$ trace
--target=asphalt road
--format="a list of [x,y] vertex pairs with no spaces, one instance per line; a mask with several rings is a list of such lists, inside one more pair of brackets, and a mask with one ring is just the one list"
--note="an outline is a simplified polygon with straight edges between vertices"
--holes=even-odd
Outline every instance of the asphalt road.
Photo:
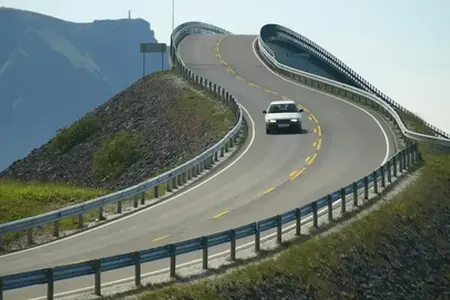
[[[253,222],[308,203],[357,179],[377,168],[394,149],[390,130],[383,121],[377,121],[366,112],[353,105],[285,81],[265,68],[254,54],[252,44],[256,36],[190,36],[180,44],[180,53],[185,63],[198,74],[211,80],[232,92],[250,115],[256,130],[249,133],[249,139],[239,152],[246,151],[239,161],[212,179],[159,205],[77,236],[22,252],[0,257],[0,275],[4,275],[140,250],[208,234]],[[292,99],[307,109],[304,115],[304,134],[265,135],[262,112],[272,100],[279,99],[283,96]],[[46,289],[44,285],[5,292],[5,299],[29,299],[45,295]],[[56,282],[55,293],[92,286],[93,276]],[[102,273],[102,283],[133,276],[133,268]],[[143,265],[142,269],[144,273],[168,267],[168,260],[163,260]],[[184,255],[177,259],[177,263],[199,258],[199,253]],[[228,249],[228,244],[211,248],[210,254]]]

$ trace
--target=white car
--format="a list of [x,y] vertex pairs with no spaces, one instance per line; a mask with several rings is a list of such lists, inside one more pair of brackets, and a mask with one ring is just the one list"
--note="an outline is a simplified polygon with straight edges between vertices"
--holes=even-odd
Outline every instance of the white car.
[[272,101],[269,105],[268,109],[263,111],[263,114],[265,114],[265,120],[266,134],[277,131],[281,129],[290,129],[295,131],[299,133],[302,132],[302,113],[304,110],[299,108],[295,102],[291,100],[280,100],[276,101]]

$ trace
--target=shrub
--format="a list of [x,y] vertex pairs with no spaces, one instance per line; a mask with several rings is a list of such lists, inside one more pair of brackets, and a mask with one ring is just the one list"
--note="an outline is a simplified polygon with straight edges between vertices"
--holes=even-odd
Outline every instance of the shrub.
[[136,133],[122,131],[110,139],[105,140],[99,151],[94,154],[93,167],[93,175],[98,179],[102,179],[109,176],[116,178],[122,173],[124,169],[136,161],[141,152],[138,146],[141,141],[141,136]]
[[101,127],[101,122],[97,117],[91,116],[86,116],[75,122],[72,126],[67,128],[65,127],[58,129],[57,134],[54,138],[50,143],[50,149],[56,151],[65,152],[69,150],[74,147],[74,146],[83,142],[93,134],[98,131]]

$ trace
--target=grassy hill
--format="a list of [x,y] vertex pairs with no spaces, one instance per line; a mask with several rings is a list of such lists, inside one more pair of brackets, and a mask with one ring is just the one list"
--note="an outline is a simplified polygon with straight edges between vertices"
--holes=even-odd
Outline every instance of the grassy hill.
[[[14,161],[23,157],[53,136],[58,128],[67,126],[101,104],[120,91],[128,87],[142,75],[142,59],[139,49],[139,42],[157,42],[148,22],[141,19],[104,20],[81,24],[69,22],[33,12],[4,8],[0,8],[0,134],[2,145],[9,145],[1,149],[0,170],[4,169]],[[159,54],[147,56],[147,72],[159,71],[161,67],[161,59]]]

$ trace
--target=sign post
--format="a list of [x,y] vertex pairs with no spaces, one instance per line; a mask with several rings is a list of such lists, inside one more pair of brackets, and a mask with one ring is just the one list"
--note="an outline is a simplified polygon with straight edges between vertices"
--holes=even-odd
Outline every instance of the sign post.
[[161,71],[165,70],[164,69],[164,55],[167,51],[167,45],[164,43],[141,43],[140,46],[140,52],[142,53],[143,57],[143,79],[145,76],[145,54],[148,53],[161,53]]

